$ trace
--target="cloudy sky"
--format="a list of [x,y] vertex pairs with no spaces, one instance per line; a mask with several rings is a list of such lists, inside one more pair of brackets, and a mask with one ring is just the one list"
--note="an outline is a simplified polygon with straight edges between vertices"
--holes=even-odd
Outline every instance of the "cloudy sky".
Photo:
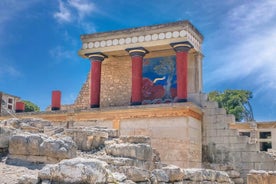
[[77,51],[81,48],[80,34],[108,31],[177,21],[182,20],[190,20],[204,36],[203,50],[204,58],[203,65],[204,85],[204,92],[216,90],[222,91],[226,89],[245,89],[253,92],[252,104],[256,121],[269,121],[276,120],[276,0],[270,0],[200,0],[196,1],[192,0],[115,0],[54,0],[50,1],[38,0],[23,1],[19,0],[0,0],[0,90],[20,97],[38,104],[43,111],[51,102],[51,91],[57,89],[62,91],[62,102],[68,104],[73,103],[85,80],[91,64],[77,55]]

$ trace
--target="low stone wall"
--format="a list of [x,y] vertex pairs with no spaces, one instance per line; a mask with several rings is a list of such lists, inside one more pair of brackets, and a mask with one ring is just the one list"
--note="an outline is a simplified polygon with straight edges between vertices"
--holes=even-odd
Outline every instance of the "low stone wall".
[[258,170],[260,171],[255,170],[251,170],[247,176],[247,184],[275,184],[276,182],[276,171],[266,171]]

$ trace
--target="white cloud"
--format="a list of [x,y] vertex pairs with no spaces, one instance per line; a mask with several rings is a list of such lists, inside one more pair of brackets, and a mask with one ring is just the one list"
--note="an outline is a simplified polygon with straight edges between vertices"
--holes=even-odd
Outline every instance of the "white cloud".
[[235,8],[228,12],[228,18],[225,22],[225,23],[229,29],[233,32],[240,33],[256,33],[256,31],[262,29],[263,24],[268,24],[270,23],[272,19],[276,20],[276,1],[274,0],[264,0],[262,1],[254,1],[248,2]]
[[[254,95],[259,97],[266,98],[272,97],[271,94],[276,94],[276,26],[275,22],[276,18],[276,1],[267,0],[263,1],[256,1],[253,3],[249,3],[242,5],[236,7],[229,12],[225,22],[216,34],[220,39],[220,44],[225,44],[223,49],[218,49],[215,56],[213,56],[212,63],[213,71],[208,74],[205,82],[214,85],[224,84],[230,81],[234,81],[241,84],[238,86],[247,85],[252,87]],[[276,103],[276,98],[271,98],[271,103]],[[226,45],[230,42],[229,46]]]
[[90,2],[88,2],[81,0],[69,0],[68,2],[70,6],[76,9],[80,19],[84,18],[85,16],[90,14],[90,13],[94,12],[96,8],[94,4]]
[[70,22],[72,17],[70,10],[69,10],[61,0],[59,0],[59,11],[55,13],[54,14],[54,18],[58,19],[57,20],[57,21],[62,22]]
[[54,18],[55,18],[60,22],[79,22],[86,18],[88,16],[95,12],[96,8],[95,4],[91,2],[84,0],[68,0],[62,1],[64,0],[59,0],[59,11],[54,13]]

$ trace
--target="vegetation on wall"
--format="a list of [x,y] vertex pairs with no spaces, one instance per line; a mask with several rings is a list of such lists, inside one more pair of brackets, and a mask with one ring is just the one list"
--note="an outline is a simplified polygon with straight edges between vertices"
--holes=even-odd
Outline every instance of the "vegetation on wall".
[[40,111],[40,107],[33,103],[29,101],[25,100],[23,100],[23,101],[25,105],[25,112],[36,112]]
[[208,98],[210,101],[214,101],[218,102],[219,107],[221,107],[225,108],[227,113],[229,114],[233,114],[235,117],[236,121],[242,122],[243,121],[254,121],[254,118],[252,108],[249,101],[252,97],[252,92],[247,90],[226,90],[223,92],[213,91],[208,94]]

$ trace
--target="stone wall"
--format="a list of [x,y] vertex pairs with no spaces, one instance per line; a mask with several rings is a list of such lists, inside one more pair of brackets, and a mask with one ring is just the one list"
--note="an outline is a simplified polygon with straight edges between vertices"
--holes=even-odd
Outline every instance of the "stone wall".
[[163,162],[167,164],[173,164],[183,168],[192,168],[201,167],[201,154],[202,156],[201,147],[202,146],[201,139],[201,122],[198,120],[191,117],[168,117],[166,118],[146,118],[136,119],[122,120],[120,123],[120,131],[121,135],[142,135],[149,136],[151,139],[152,146],[160,152],[160,157]]
[[101,107],[120,106],[127,106],[130,104],[131,94],[131,60],[122,60],[114,58],[109,59],[111,60],[104,61],[102,65],[102,69],[101,96],[100,95],[101,100],[100,105]]
[[203,161],[206,162],[215,163],[228,164],[232,166],[241,173],[241,176],[245,179],[247,174],[251,169],[274,170],[276,169],[276,163],[273,157],[269,155],[265,152],[260,152],[258,148],[258,144],[249,144],[249,137],[243,136],[239,136],[237,130],[229,129],[229,124],[235,122],[235,119],[233,115],[227,115],[224,108],[218,108],[218,104],[215,102],[210,102],[206,101],[202,103],[203,107],[204,114],[203,119]]
[[81,109],[90,108],[90,71],[87,75],[87,78],[80,91],[77,98],[76,99],[74,103],[75,104],[71,106],[76,109]]

